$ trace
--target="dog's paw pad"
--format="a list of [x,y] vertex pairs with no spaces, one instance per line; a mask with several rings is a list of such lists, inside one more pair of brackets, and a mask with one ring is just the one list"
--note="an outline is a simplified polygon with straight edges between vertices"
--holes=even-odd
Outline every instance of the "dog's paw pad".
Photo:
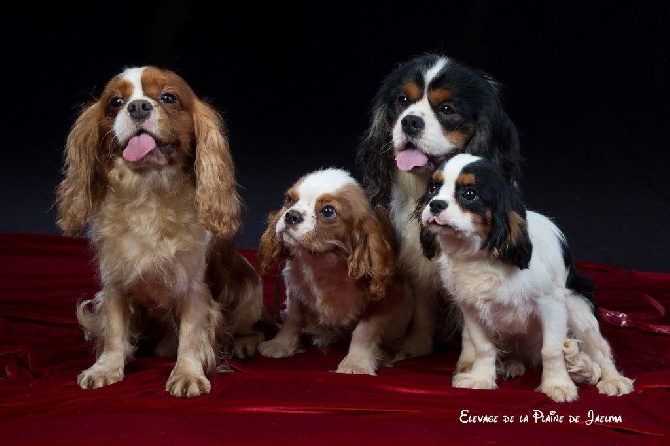
[[90,368],[80,373],[77,378],[77,382],[82,389],[93,389],[102,387],[121,381],[124,377],[123,368],[116,368],[112,369],[104,368],[95,365]]
[[276,340],[270,340],[268,341],[260,342],[257,349],[260,354],[265,357],[278,358],[283,358],[292,356],[300,351],[299,350],[298,346],[291,343],[290,344],[281,342]]
[[168,380],[165,388],[172,396],[179,397],[194,397],[211,391],[211,385],[208,379],[203,375],[185,375],[173,373]]
[[501,367],[501,374],[507,379],[513,378],[518,376],[522,376],[526,370],[525,365],[520,361],[513,359],[509,359],[502,362]]
[[539,390],[553,400],[557,402],[571,402],[578,399],[578,390],[576,385],[571,380],[566,382],[550,383],[542,384]]
[[597,386],[599,393],[604,394],[611,396],[619,396],[630,393],[634,390],[633,381],[626,377],[622,376],[618,376],[618,377],[602,380],[598,382]]
[[347,355],[340,363],[336,371],[337,373],[346,374],[359,374],[376,375],[376,364],[374,360],[367,359],[363,358],[352,358]]
[[244,359],[253,357],[258,348],[259,344],[263,341],[265,335],[261,332],[257,332],[250,334],[246,335],[236,336],[234,340],[234,347],[233,347],[235,356],[241,359]]
[[493,389],[497,388],[495,381],[495,377],[489,377],[481,376],[470,373],[457,373],[454,377],[452,381],[452,386],[457,388],[478,389]]

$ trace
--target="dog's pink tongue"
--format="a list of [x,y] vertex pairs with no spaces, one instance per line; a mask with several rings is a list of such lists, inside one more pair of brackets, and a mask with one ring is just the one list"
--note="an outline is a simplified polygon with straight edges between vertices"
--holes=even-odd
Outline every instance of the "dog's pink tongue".
[[405,149],[398,154],[396,158],[396,162],[399,169],[403,171],[408,171],[415,167],[421,167],[426,165],[428,161],[428,157],[424,153],[419,150],[415,149]]
[[137,161],[141,159],[154,148],[156,147],[156,143],[153,137],[148,134],[144,133],[130,139],[126,147],[123,152],[124,159],[131,161]]

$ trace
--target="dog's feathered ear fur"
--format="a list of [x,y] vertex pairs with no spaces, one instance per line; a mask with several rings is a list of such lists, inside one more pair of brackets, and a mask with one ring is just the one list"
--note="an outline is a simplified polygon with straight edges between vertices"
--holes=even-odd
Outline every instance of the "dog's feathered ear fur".
[[355,281],[362,281],[369,287],[372,300],[378,300],[385,297],[387,287],[395,271],[395,250],[394,235],[390,220],[385,209],[378,207],[373,212],[358,220],[355,225],[351,235],[351,252],[348,258],[348,276]]
[[505,263],[515,265],[522,269],[528,268],[532,255],[533,247],[528,233],[525,207],[520,196],[518,188],[511,186],[499,191],[499,195],[496,200],[497,206],[493,211],[492,222],[492,231],[485,247],[492,255]]
[[88,220],[96,205],[101,200],[104,187],[99,165],[100,147],[100,139],[98,121],[102,112],[100,105],[96,102],[85,107],[78,116],[69,133],[66,141],[64,166],[63,170],[64,176],[56,191],[56,199],[58,219],[57,224],[65,234],[75,234],[84,230]]
[[356,156],[356,161],[359,171],[362,172],[363,182],[368,196],[373,206],[379,205],[387,206],[390,199],[390,189],[392,184],[393,160],[389,153],[393,154],[393,146],[391,138],[391,130],[387,110],[387,106],[379,95],[373,108],[374,112],[371,117],[371,124],[360,143]]
[[270,273],[274,267],[283,261],[286,257],[286,253],[282,243],[278,239],[276,235],[276,227],[279,219],[283,214],[283,208],[282,210],[274,211],[269,214],[267,227],[260,239],[259,246],[256,257],[256,269],[260,275],[264,275]]
[[465,148],[465,152],[492,160],[496,164],[501,167],[508,184],[515,184],[520,180],[522,160],[518,135],[516,127],[504,109],[500,95],[500,85],[491,76],[484,74],[491,89],[488,100],[477,120],[475,135]]
[[216,110],[202,100],[196,99],[194,105],[194,121],[196,145],[195,162],[196,188],[195,203],[200,222],[208,229],[217,235],[230,239],[236,235],[241,223],[240,215],[241,207],[241,200],[238,194],[233,162],[228,143],[227,132],[223,119]]

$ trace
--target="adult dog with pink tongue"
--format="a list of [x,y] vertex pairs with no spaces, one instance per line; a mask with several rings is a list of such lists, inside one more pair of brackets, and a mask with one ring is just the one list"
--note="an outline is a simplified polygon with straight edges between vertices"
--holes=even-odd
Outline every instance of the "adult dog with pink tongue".
[[460,326],[459,312],[451,305],[441,285],[436,266],[423,256],[420,247],[420,225],[417,219],[412,217],[417,202],[423,195],[431,173],[442,160],[455,153],[463,152],[485,157],[493,161],[501,167],[508,182],[512,184],[520,180],[521,158],[516,128],[503,108],[499,85],[490,75],[447,56],[436,54],[423,54],[403,62],[383,79],[372,104],[370,125],[358,149],[357,160],[363,181],[373,205],[381,205],[389,208],[400,245],[400,265],[409,281],[415,303],[411,328],[395,359],[401,359],[431,353],[435,340],[442,340]]
[[185,80],[172,71],[153,67],[127,68],[107,83],[100,97],[85,106],[71,129],[66,142],[64,177],[57,191],[59,226],[67,235],[87,231],[97,260],[102,288],[93,298],[78,304],[77,316],[88,338],[96,342],[97,361],[77,377],[80,388],[91,389],[109,385],[124,379],[124,366],[133,356],[139,340],[155,339],[154,354],[177,359],[164,388],[173,396],[190,397],[209,392],[212,386],[206,375],[216,372],[218,357],[224,353],[233,353],[240,357],[252,356],[261,337],[253,328],[263,314],[263,298],[260,278],[249,263],[235,248],[233,239],[240,225],[241,200],[236,190],[234,167],[223,120],[213,107],[197,97]]

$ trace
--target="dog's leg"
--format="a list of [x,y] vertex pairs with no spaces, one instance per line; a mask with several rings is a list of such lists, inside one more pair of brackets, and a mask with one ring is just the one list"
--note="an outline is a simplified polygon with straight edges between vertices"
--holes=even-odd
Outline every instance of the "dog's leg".
[[234,300],[236,307],[233,311],[233,351],[236,357],[243,359],[254,356],[260,342],[264,340],[263,332],[254,329],[254,325],[262,319],[264,308],[263,291],[261,279],[247,260],[239,252],[234,252],[237,274],[232,277],[233,284],[228,285],[235,288],[238,295]]
[[542,378],[539,390],[558,402],[569,402],[578,399],[578,390],[568,373],[563,352],[563,342],[567,339],[568,329],[568,313],[563,291],[559,290],[550,296],[542,297],[539,303],[543,337],[541,353],[542,357]]
[[388,326],[393,320],[393,313],[387,312],[370,317],[359,322],[353,331],[347,355],[339,364],[336,372],[348,374],[362,374],[375,375],[378,367],[380,363],[384,358],[385,353],[381,347],[381,345],[384,340],[384,335],[388,330]]
[[179,337],[176,363],[166,384],[166,389],[171,395],[181,397],[193,397],[211,391],[211,385],[205,374],[213,372],[216,366],[216,358],[214,350],[215,334],[221,318],[220,308],[214,301],[207,285],[201,281],[194,279],[189,294],[182,300],[180,308]]
[[570,325],[576,337],[583,342],[582,346],[584,351],[601,369],[601,379],[597,384],[598,392],[612,396],[624,395],[633,391],[633,381],[623,375],[617,370],[612,357],[611,348],[600,332],[598,322],[591,308],[582,296],[572,293],[567,298]]
[[120,381],[124,378],[124,366],[126,362],[132,355],[133,349],[130,343],[130,324],[131,318],[129,306],[124,296],[115,289],[108,286],[101,291],[102,304],[104,316],[102,332],[102,351],[93,366],[82,372],[76,380],[82,389],[98,388]]
[[290,293],[287,297],[287,312],[286,317],[278,333],[273,339],[262,342],[258,345],[258,351],[262,356],[276,358],[280,358],[292,356],[300,351],[300,336],[303,326],[303,311],[301,303],[295,299],[291,299]]
[[394,361],[430,354],[433,350],[433,343],[436,327],[436,317],[438,310],[438,301],[437,296],[432,287],[428,285],[429,281],[420,280],[415,283],[413,287],[407,287],[409,292],[413,294],[413,314],[409,332],[400,345],[399,349],[395,356]]
[[462,339],[461,352],[458,360],[456,366],[456,373],[462,373],[470,371],[475,360],[475,348],[471,338],[470,334],[465,324],[462,329]]
[[459,388],[482,389],[494,389],[497,387],[496,382],[496,361],[497,351],[496,347],[483,327],[477,321],[475,316],[464,310],[463,315],[465,329],[468,331],[470,339],[474,348],[474,360],[469,371],[456,373],[452,380],[452,385]]

